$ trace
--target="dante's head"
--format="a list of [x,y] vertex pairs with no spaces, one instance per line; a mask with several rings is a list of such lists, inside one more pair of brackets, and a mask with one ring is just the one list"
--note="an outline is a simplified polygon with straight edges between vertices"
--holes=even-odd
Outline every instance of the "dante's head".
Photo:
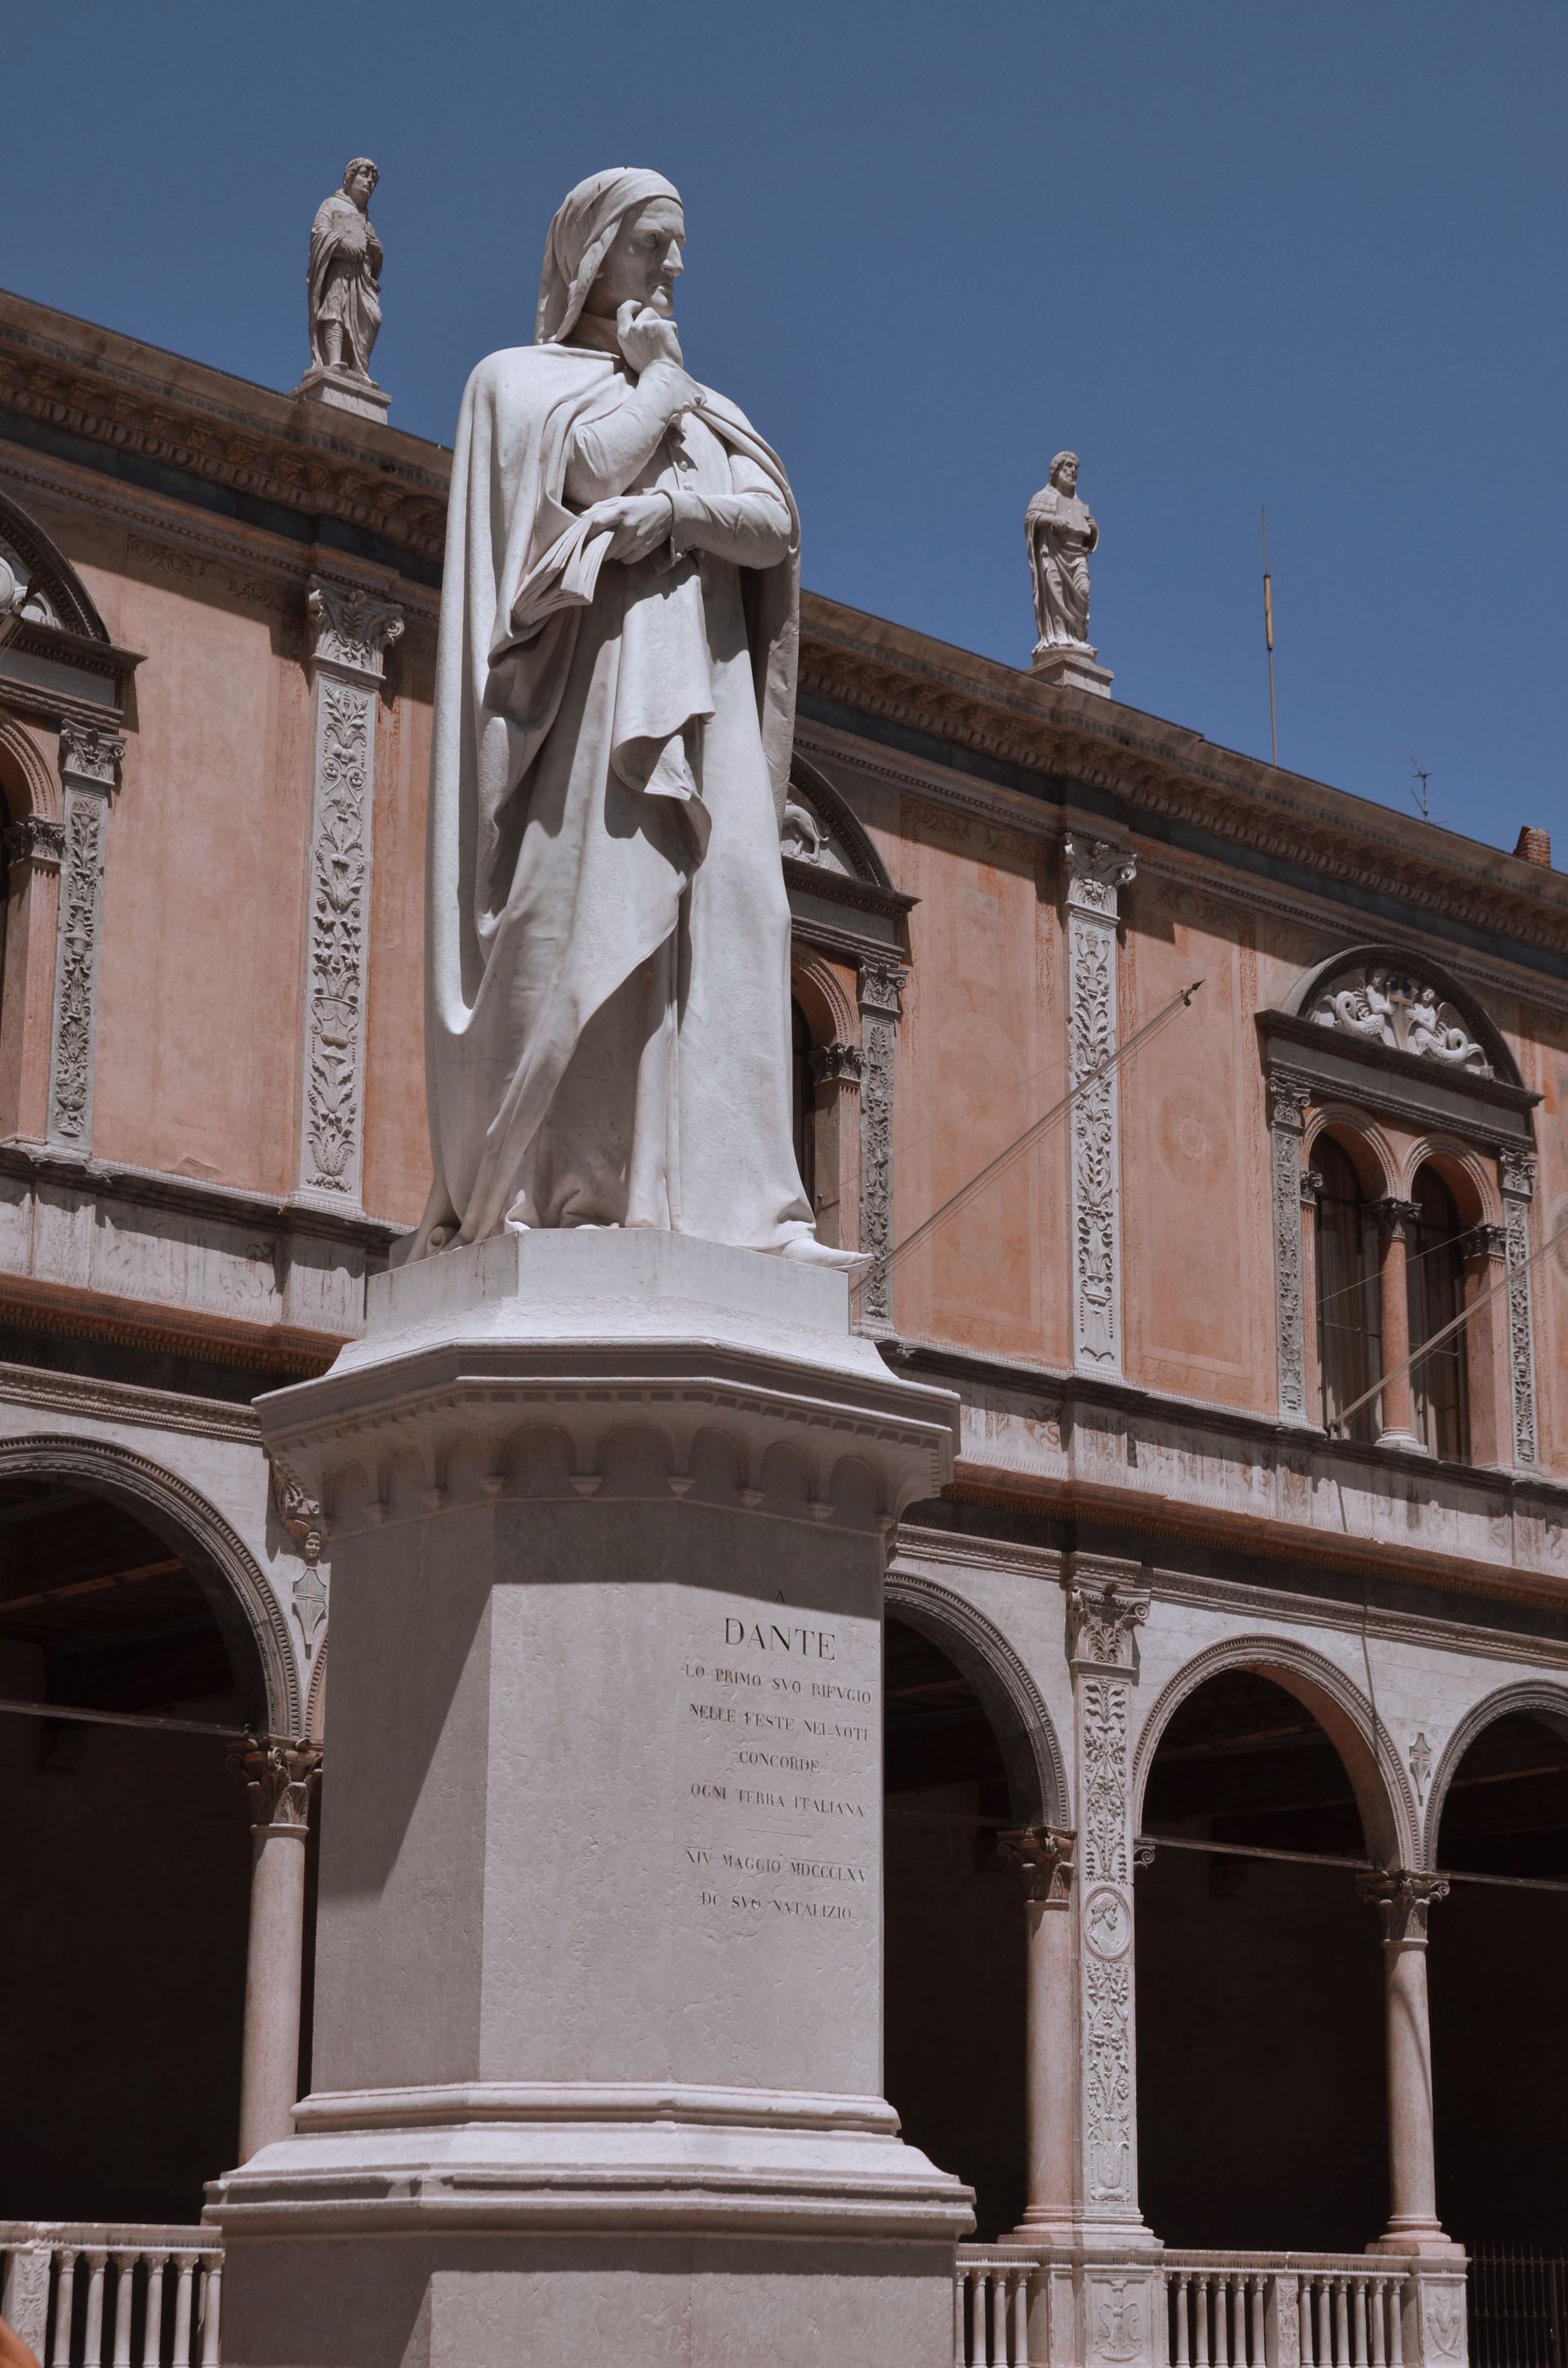
[[536,342],[565,342],[583,312],[612,318],[622,302],[632,301],[669,313],[674,283],[680,271],[685,226],[679,194],[667,179],[647,169],[619,167],[592,176],[572,190],[556,212],[547,238],[536,317]]
[[1070,496],[1074,494],[1079,466],[1078,455],[1069,450],[1063,450],[1055,456],[1051,463],[1048,483]]
[[367,209],[370,196],[379,179],[379,169],[369,158],[359,157],[350,160],[345,169],[342,187],[345,194],[350,197],[362,212]]

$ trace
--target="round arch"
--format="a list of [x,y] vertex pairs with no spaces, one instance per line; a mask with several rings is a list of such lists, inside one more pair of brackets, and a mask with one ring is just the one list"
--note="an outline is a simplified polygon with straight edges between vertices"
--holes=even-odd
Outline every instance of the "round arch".
[[1382,1864],[1409,1869],[1422,1864],[1420,1820],[1388,1731],[1373,1715],[1366,1698],[1327,1658],[1290,1640],[1262,1634],[1231,1638],[1202,1652],[1176,1673],[1158,1696],[1140,1734],[1132,1771],[1131,1798],[1135,1831],[1142,1829],[1143,1798],[1160,1738],[1176,1709],[1207,1680],[1231,1670],[1247,1670],[1274,1681],[1301,1702],[1321,1725],[1340,1755],[1356,1798],[1369,1851]]
[[24,794],[11,820],[32,818],[60,823],[63,815],[63,799],[57,773],[32,735],[17,719],[0,712],[0,772],[8,783],[15,782]]
[[0,1476],[67,1478],[125,1506],[181,1551],[195,1549],[191,1567],[226,1638],[244,1637],[261,1684],[262,1698],[255,1706],[267,1731],[294,1736],[303,1732],[303,1702],[284,1613],[248,1548],[221,1513],[190,1485],[151,1460],[109,1441],[61,1434],[26,1434],[0,1441]]
[[1369,1201],[1388,1197],[1395,1191],[1400,1162],[1383,1128],[1357,1105],[1332,1100],[1317,1106],[1309,1113],[1304,1138],[1304,1157],[1310,1167],[1313,1146],[1325,1135],[1335,1141],[1348,1157]]
[[1014,1809],[1020,1826],[1069,1827],[1072,1822],[1065,1763],[1049,1711],[1025,1664],[994,1623],[956,1593],[922,1576],[895,1569],[888,1574],[885,1590],[887,1609],[940,1647],[974,1688],[994,1733],[1006,1770]]
[[1568,1686],[1543,1679],[1523,1681],[1500,1689],[1476,1704],[1456,1726],[1440,1758],[1430,1789],[1426,1812],[1423,1866],[1436,1868],[1443,1812],[1451,1782],[1466,1753],[1487,1727],[1510,1715],[1532,1715],[1550,1724],[1568,1739]]

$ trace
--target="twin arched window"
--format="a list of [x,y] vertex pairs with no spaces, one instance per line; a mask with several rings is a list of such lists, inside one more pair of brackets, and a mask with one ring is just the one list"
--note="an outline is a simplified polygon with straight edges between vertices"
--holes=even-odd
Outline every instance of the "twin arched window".
[[1417,1171],[1409,1209],[1369,1200],[1349,1153],[1332,1136],[1321,1136],[1312,1148],[1312,1165],[1322,1180],[1317,1205],[1316,1267],[1321,1419],[1361,1441],[1374,1441],[1381,1427],[1379,1401],[1368,1397],[1384,1373],[1385,1245],[1389,1214],[1397,1208],[1405,1243],[1404,1269],[1413,1427],[1430,1453],[1449,1460],[1467,1460],[1470,1452],[1465,1335],[1462,1327],[1439,1338],[1461,1313],[1464,1302],[1464,1257],[1469,1230],[1461,1225],[1449,1188],[1430,1163]]

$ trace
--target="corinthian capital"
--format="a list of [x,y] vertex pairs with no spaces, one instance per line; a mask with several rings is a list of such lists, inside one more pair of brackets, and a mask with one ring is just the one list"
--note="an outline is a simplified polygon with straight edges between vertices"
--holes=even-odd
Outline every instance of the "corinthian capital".
[[403,633],[403,619],[401,609],[358,587],[346,586],[313,577],[308,590],[307,606],[313,631],[312,659],[378,683],[383,678],[385,651]]
[[1447,1896],[1449,1886],[1446,1879],[1431,1874],[1401,1870],[1384,1870],[1358,1878],[1358,1886],[1362,1897],[1378,1908],[1382,1921],[1384,1943],[1392,1946],[1425,1946],[1427,1939],[1427,1918],[1430,1905]]
[[322,1748],[311,1739],[253,1736],[230,1760],[230,1768],[245,1782],[249,1795],[253,1827],[295,1827],[302,1831],[307,1827],[310,1793],[321,1771]]
[[1066,902],[1069,907],[1114,919],[1119,910],[1119,891],[1136,877],[1136,860],[1131,852],[1108,841],[1069,837],[1062,843]]
[[1133,1664],[1134,1631],[1148,1619],[1150,1608],[1149,1591],[1115,1581],[1096,1582],[1074,1579],[1065,1588],[1069,1632],[1069,1659],[1072,1664],[1131,1670]]
[[1065,1907],[1069,1903],[1075,1835],[1071,1829],[1039,1827],[1003,1832],[998,1838],[1004,1850],[1019,1864],[1025,1875],[1027,1898],[1032,1903],[1052,1907]]
[[62,780],[86,786],[111,789],[115,786],[118,767],[125,754],[125,741],[112,734],[73,719],[62,723],[59,734],[59,763]]

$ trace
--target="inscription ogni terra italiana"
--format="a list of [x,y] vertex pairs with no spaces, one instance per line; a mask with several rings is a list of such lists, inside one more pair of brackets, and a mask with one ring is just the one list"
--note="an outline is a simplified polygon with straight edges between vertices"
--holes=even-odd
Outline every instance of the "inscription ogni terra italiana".
[[715,1937],[763,1935],[780,1927],[861,1934],[875,1924],[879,1877],[880,1759],[874,1623],[834,1621],[818,1612],[718,1600],[695,1617],[680,1668],[677,1846],[681,1887],[699,1927]]

